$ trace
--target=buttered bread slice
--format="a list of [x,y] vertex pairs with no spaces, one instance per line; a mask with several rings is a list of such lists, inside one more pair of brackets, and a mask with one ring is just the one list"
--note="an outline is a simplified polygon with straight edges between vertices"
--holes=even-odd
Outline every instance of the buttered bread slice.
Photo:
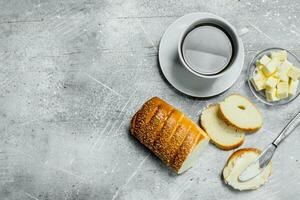
[[261,114],[258,110],[255,105],[246,98],[240,95],[234,94],[229,96],[224,100],[224,101],[220,103],[220,115],[228,125],[234,126],[236,128],[242,131],[251,132],[255,132],[261,128],[263,123],[263,119]]
[[242,182],[239,179],[240,174],[255,160],[257,159],[261,152],[260,150],[253,148],[244,148],[246,149],[242,149],[238,150],[231,155],[228,160],[226,165],[223,170],[223,178],[225,183],[238,190],[251,190],[256,189],[264,184],[268,179],[271,174],[272,169],[272,165],[271,162],[263,169],[261,173],[257,176],[247,181]]
[[217,146],[218,147],[224,150],[230,150],[238,147],[243,144],[245,135],[244,132],[240,131],[235,128],[228,125],[218,116],[219,110],[219,106],[218,104],[214,104],[209,106],[203,110],[200,119],[201,127],[203,127],[206,132],[211,140],[211,142]]
[[145,103],[132,119],[131,124],[131,133],[144,145],[148,148],[156,155],[179,174],[191,168],[197,161],[200,153],[207,145],[209,139],[206,133],[190,119],[183,114],[183,113],[161,99],[157,97],[153,97]]

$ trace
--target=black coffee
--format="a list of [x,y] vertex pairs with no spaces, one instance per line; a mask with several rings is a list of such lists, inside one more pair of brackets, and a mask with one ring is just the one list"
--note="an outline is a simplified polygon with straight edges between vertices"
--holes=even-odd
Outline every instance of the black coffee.
[[208,24],[206,25],[202,25],[195,28],[188,32],[184,39],[182,46],[182,54],[184,59],[188,66],[196,72],[206,75],[211,75],[216,74],[222,71],[230,62],[233,56],[233,47],[232,42],[229,36],[219,27],[215,25]]

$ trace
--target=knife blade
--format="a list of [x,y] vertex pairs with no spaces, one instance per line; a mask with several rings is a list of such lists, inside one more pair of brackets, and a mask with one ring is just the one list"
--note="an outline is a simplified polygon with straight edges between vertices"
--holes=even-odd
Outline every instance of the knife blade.
[[244,182],[254,178],[259,175],[268,164],[270,162],[277,147],[277,146],[272,143],[263,151],[257,159],[250,163],[246,169],[240,174],[239,179],[240,181]]
[[290,120],[277,137],[260,155],[258,158],[248,165],[245,169],[240,175],[238,179],[243,182],[246,181],[250,180],[258,175],[263,171],[264,167],[266,167],[272,158],[275,151],[279,144],[287,138],[300,124],[300,111],[298,111],[296,115]]

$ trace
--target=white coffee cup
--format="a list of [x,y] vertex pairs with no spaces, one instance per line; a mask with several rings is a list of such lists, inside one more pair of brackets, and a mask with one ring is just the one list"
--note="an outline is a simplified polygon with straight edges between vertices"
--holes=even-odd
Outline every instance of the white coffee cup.
[[191,23],[181,35],[178,44],[178,51],[179,59],[185,68],[196,76],[206,79],[215,79],[224,76],[230,76],[232,66],[234,65],[240,53],[240,40],[235,29],[231,24],[221,17],[211,14],[209,14],[207,18],[202,18]]

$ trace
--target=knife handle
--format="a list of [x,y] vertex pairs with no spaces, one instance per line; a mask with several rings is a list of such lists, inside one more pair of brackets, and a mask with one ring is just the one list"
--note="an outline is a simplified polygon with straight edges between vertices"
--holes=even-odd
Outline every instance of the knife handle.
[[300,124],[300,110],[291,120],[284,128],[274,141],[271,143],[277,147],[286,137],[290,135],[295,128]]

